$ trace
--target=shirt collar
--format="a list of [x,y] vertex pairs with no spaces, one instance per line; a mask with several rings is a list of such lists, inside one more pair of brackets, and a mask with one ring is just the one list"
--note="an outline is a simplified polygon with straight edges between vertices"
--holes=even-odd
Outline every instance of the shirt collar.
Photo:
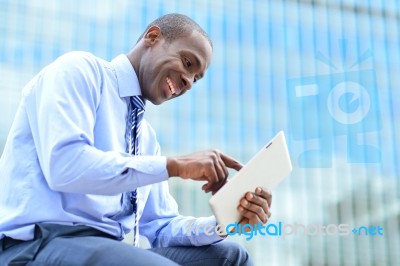
[[130,96],[141,95],[141,91],[136,73],[134,69],[126,55],[122,54],[114,58],[111,63],[114,67],[117,79],[119,94],[121,98]]

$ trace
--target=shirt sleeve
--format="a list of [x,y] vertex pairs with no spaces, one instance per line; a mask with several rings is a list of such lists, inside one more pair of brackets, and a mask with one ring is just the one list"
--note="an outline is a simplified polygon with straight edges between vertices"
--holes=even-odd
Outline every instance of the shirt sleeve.
[[153,247],[182,246],[199,246],[206,245],[218,242],[225,238],[219,234],[223,234],[224,228],[218,228],[215,217],[214,216],[197,218],[189,216],[183,216],[179,214],[177,204],[175,200],[169,192],[168,182],[164,182],[152,185],[151,191],[147,200],[140,222],[140,234],[145,236],[149,241]]
[[167,180],[166,158],[158,156],[143,156],[132,157],[125,153],[113,151],[103,151],[96,148],[94,144],[94,129],[96,121],[96,111],[101,101],[102,77],[101,67],[96,60],[85,54],[80,53],[79,55],[73,54],[64,55],[42,71],[23,91],[23,101],[25,105],[42,172],[50,188],[56,191],[75,193],[113,195],[145,185]]

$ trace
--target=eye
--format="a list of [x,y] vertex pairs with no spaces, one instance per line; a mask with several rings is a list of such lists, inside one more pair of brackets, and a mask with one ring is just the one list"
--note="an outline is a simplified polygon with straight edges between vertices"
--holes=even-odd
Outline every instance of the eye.
[[184,59],[184,64],[187,65],[185,66],[189,68],[192,64],[190,60],[186,57]]

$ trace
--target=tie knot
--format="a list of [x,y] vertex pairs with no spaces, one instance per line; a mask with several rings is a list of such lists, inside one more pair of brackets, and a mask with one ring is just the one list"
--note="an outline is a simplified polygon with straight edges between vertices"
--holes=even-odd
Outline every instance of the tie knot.
[[131,96],[130,98],[131,108],[134,109],[136,108],[140,110],[144,110],[145,108],[145,102],[143,97],[139,95],[135,95],[137,96]]

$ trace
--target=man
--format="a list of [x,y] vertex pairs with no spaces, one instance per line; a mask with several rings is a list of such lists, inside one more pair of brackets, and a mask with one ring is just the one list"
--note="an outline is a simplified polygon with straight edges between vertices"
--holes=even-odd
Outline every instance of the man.
[[[160,155],[159,145],[153,130],[142,117],[146,100],[157,105],[182,95],[198,80],[202,78],[211,61],[212,44],[207,35],[197,24],[187,17],[179,14],[169,14],[158,19],[149,25],[134,48],[126,55],[121,55],[108,62],[84,52],[73,52],[62,56],[44,69],[23,88],[22,98],[0,162],[0,264],[23,265],[155,265],[205,265],[250,265],[251,260],[244,248],[234,242],[220,241],[227,237],[194,230],[202,225],[217,225],[214,217],[193,218],[179,215],[176,203],[169,193],[167,179],[173,177],[205,181],[203,188],[205,192],[215,192],[226,183],[229,167],[238,170],[243,166],[232,158],[218,151],[210,151],[175,157],[164,157]],[[260,188],[245,195],[237,209],[243,216],[242,224],[266,223],[270,215],[271,194]],[[148,238],[152,248],[145,250],[120,241],[132,229],[136,245],[139,233]]]

